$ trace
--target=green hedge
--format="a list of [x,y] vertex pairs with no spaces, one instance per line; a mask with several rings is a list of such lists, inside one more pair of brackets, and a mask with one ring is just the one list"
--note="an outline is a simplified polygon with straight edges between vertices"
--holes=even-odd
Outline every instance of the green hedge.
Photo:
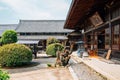
[[56,56],[56,51],[59,49],[61,52],[64,48],[64,46],[62,44],[58,43],[54,43],[49,45],[48,45],[46,50],[46,54],[54,56]]
[[0,65],[3,66],[10,66],[8,67],[13,66],[20,66],[27,63],[31,62],[32,58],[32,52],[27,46],[19,44],[9,44],[5,45],[4,44],[1,48],[0,46]]

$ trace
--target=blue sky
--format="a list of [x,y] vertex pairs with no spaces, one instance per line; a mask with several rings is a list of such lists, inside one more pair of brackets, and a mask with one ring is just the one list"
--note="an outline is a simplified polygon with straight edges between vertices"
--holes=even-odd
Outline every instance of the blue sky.
[[58,19],[62,20],[66,19],[67,14],[72,0],[0,0],[0,24],[14,24],[18,23],[20,19],[25,20],[50,20],[54,19],[55,20],[60,20]]

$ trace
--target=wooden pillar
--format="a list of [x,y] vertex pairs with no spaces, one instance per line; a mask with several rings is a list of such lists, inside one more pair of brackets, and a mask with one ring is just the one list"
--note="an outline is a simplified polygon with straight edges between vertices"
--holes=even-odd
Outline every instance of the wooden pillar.
[[84,47],[87,48],[88,48],[87,39],[86,41],[87,37],[86,39],[86,34],[84,32],[83,37],[84,41],[83,39],[84,43]]
[[[120,33],[119,35],[119,51],[120,49]],[[119,34],[120,32],[120,23],[119,25]]]
[[74,51],[73,50],[74,45],[74,41],[70,41],[70,52]]
[[91,45],[91,49],[94,49],[94,31],[92,31],[92,36],[91,34],[92,40],[91,38],[92,41]]
[[109,38],[110,36],[109,43],[109,49],[112,50],[112,32],[111,19],[111,11],[109,6]]
[[95,38],[94,36],[95,44],[95,48],[98,49],[98,41],[97,34],[99,33],[95,32]]
[[109,49],[107,54],[106,59],[109,59],[112,52],[112,31],[111,18],[111,8],[112,7],[108,6],[109,12],[109,38],[110,36],[109,43]]
[[45,40],[42,40],[42,50],[45,50]]

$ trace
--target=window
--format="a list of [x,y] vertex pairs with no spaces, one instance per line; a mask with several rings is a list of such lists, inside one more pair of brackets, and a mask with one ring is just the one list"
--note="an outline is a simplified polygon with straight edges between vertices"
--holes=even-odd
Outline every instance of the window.
[[113,10],[112,15],[112,19],[117,17],[120,16],[120,8],[117,8]]
[[26,35],[31,35],[31,33],[26,33]]
[[20,33],[20,35],[25,35],[25,33]]
[[119,25],[115,25],[113,28],[113,43],[114,45],[118,45],[119,43],[119,28],[120,30]]

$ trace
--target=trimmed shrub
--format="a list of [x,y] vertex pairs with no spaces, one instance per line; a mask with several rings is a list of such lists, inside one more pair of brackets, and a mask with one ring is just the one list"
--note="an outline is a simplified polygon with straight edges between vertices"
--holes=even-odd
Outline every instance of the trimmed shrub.
[[56,52],[57,50],[62,51],[63,51],[64,47],[62,44],[58,43],[56,43],[48,45],[46,50],[46,54],[54,56],[56,56]]
[[60,41],[58,40],[57,39],[53,37],[49,37],[47,40],[47,45],[46,43],[47,46],[54,43],[58,43]]
[[9,44],[5,45],[4,44],[1,48],[0,46],[0,65],[2,66],[6,66],[11,67],[14,66],[12,67],[17,66],[23,66],[21,65],[26,64],[30,62],[31,62],[32,58],[32,52],[27,46],[20,44]]
[[9,76],[7,72],[0,70],[0,80],[9,80],[10,77]]
[[2,46],[2,40],[0,38],[0,46]]
[[6,44],[13,43],[17,42],[17,35],[16,31],[12,30],[6,30],[2,35],[2,36],[1,40],[2,44]]

